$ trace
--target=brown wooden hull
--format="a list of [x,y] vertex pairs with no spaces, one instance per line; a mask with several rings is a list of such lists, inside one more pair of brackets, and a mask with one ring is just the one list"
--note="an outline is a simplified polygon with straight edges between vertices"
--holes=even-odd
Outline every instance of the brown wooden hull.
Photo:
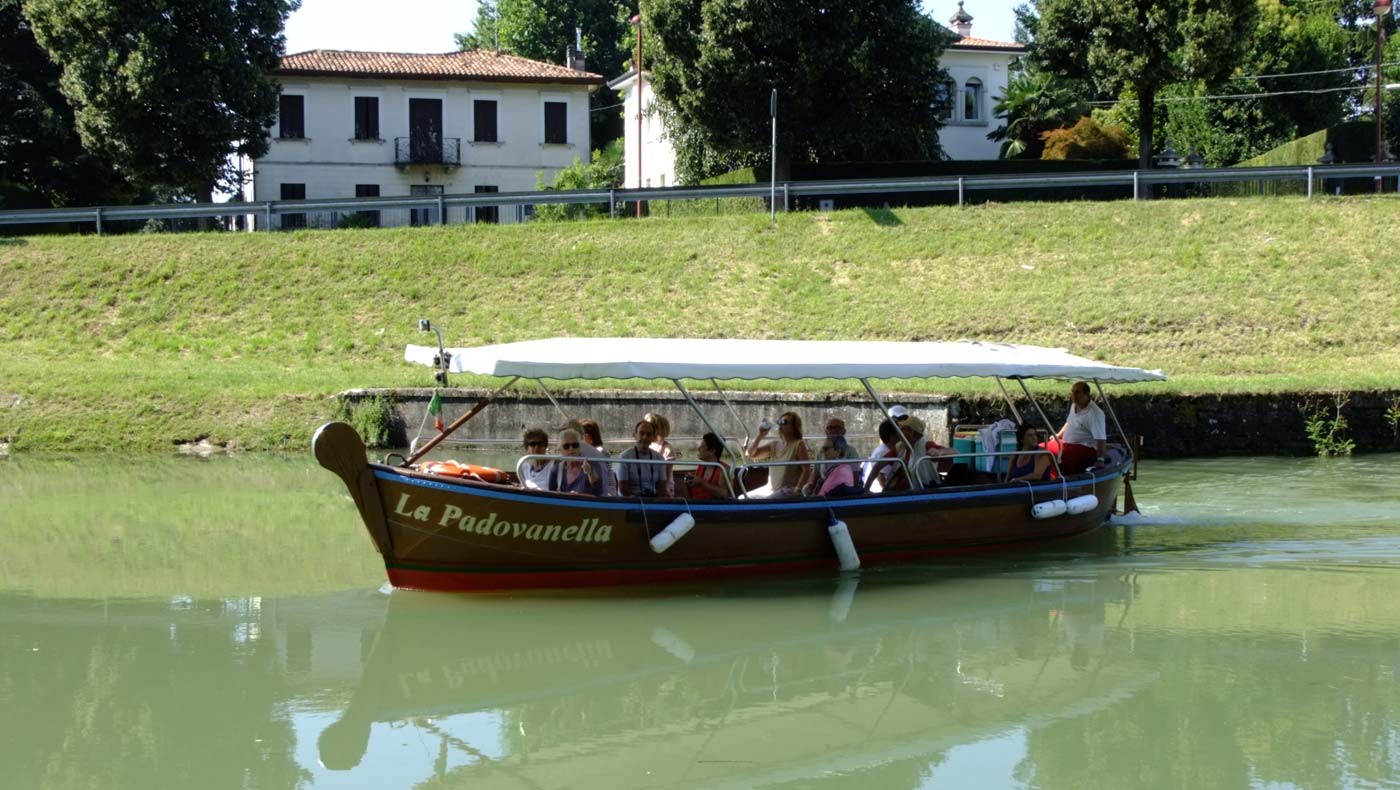
[[[1006,550],[1080,535],[1103,526],[1118,495],[1126,465],[1051,483],[956,487],[835,499],[688,501],[678,499],[592,498],[442,478],[364,461],[364,449],[349,427],[331,423],[316,434],[316,458],[345,479],[384,561],[390,582],[397,587],[434,590],[465,590],[597,586],[691,580],[741,575],[838,568],[839,562],[827,528],[835,519],[846,523],[862,564],[870,565],[957,554]],[[1030,509],[1039,502],[1091,494],[1097,495],[1098,506],[1082,514],[1035,520]],[[653,551],[649,540],[686,512],[696,520],[694,528],[662,554]]]

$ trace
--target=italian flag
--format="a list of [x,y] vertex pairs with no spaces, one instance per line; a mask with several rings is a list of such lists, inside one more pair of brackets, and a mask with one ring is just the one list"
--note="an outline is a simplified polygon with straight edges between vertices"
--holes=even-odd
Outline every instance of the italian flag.
[[428,407],[428,413],[433,416],[435,429],[441,432],[444,428],[441,416],[442,406],[439,392],[435,391]]

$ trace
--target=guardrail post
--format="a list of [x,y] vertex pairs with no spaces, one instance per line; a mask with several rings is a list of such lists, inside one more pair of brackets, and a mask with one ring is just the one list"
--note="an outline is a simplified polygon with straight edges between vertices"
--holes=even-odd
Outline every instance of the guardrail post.
[[789,186],[786,182],[783,184],[784,204],[784,211],[786,214],[789,210]]
[[960,207],[964,205],[964,194],[965,180],[963,176],[959,176],[957,180],[958,190],[958,204]]
[[1135,170],[1133,172],[1133,198],[1135,201],[1140,199],[1139,178],[1139,171]]
[[102,210],[99,206],[94,212],[95,216],[96,233],[99,237],[103,234],[102,219]]
[[1313,198],[1314,183],[1313,166],[1307,166],[1307,183],[1306,194],[1308,199]]
[[265,230],[270,233],[273,229],[272,222],[272,204],[270,200],[264,204]]
[[440,193],[437,197],[437,207],[439,215],[439,225],[447,225],[444,203],[444,197]]
[[609,199],[610,219],[616,219],[616,207],[615,190],[610,188],[609,193]]

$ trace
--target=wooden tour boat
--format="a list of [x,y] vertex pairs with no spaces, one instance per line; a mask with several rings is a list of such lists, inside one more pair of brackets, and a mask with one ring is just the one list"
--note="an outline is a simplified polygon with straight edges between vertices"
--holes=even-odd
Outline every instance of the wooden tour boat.
[[[993,476],[950,484],[938,471],[941,459],[910,450],[912,489],[842,497],[749,498],[744,486],[751,473],[782,462],[750,462],[725,477],[735,497],[720,499],[590,496],[532,490],[470,474],[451,478],[414,463],[490,403],[486,397],[417,450],[393,463],[370,463],[363,440],[344,422],[323,424],[312,441],[316,459],[344,480],[395,586],[431,590],[479,590],[617,585],[859,566],[965,553],[1004,550],[1085,534],[1104,525],[1134,472],[1135,457],[1100,384],[1165,380],[1162,372],[1112,366],[1050,348],[986,343],[773,341],[562,338],[469,348],[408,346],[405,359],[434,366],[443,384],[449,372],[468,372],[519,380],[659,379],[673,380],[708,428],[723,437],[687,390],[684,381],[778,379],[857,379],[881,414],[889,413],[870,380],[977,376],[1016,381],[1028,395],[1027,378],[1094,381],[1115,432],[1106,461],[1085,471],[1042,482],[998,482]],[[1125,509],[1132,509],[1131,488],[1126,489]],[[704,464],[678,461],[677,470]],[[1057,428],[1038,414],[1052,435]]]

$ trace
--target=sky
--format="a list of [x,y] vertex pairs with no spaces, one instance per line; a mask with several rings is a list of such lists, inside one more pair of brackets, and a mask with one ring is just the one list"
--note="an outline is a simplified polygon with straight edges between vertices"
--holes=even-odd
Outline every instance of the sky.
[[[455,49],[453,33],[470,31],[477,9],[475,0],[303,0],[301,7],[289,17],[286,25],[287,53],[316,49],[338,49],[401,52],[448,52]],[[1014,24],[1013,8],[1022,0],[965,0],[965,10],[974,17],[972,34],[977,37],[1011,41]],[[923,11],[946,26],[957,8],[957,0],[922,0]]]

